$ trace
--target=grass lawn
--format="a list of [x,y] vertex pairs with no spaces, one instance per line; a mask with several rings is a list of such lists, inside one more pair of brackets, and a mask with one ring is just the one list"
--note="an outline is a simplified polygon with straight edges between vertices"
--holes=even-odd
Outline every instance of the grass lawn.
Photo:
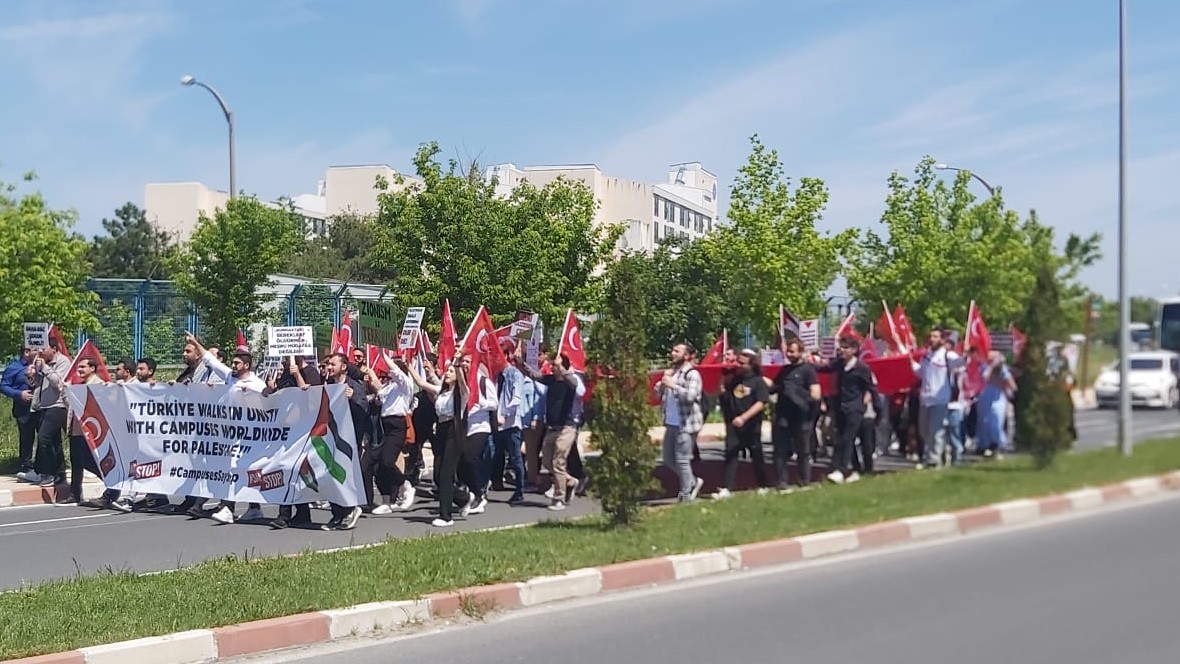
[[1140,444],[1131,458],[1123,460],[1113,449],[1060,457],[1053,469],[1037,473],[1023,458],[943,472],[906,472],[871,478],[854,485],[831,487],[791,496],[742,494],[724,502],[702,502],[652,511],[632,530],[611,530],[597,517],[570,523],[546,522],[533,527],[486,533],[451,534],[391,542],[369,549],[298,557],[246,560],[227,558],[163,575],[105,574],[50,583],[0,595],[0,659],[46,653],[84,646],[384,600],[412,599],[430,592],[502,581],[517,581],[576,568],[765,540],[1097,485],[1180,468],[1179,438]]
[[3,406],[0,410],[0,474],[14,474],[18,469],[19,452],[18,445],[18,434],[15,422],[11,416],[10,403],[6,399],[0,401]]

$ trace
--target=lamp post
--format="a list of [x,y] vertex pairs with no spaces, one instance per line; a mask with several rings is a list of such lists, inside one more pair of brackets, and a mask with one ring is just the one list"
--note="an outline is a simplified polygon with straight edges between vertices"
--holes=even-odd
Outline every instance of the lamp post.
[[991,197],[996,197],[996,189],[980,176],[972,171],[967,170],[950,166],[944,163],[936,163],[935,168],[939,170],[948,170],[958,172],[966,172],[975,179],[987,189]]
[[1125,0],[1118,0],[1119,18],[1119,71],[1118,94],[1119,100],[1118,159],[1118,289],[1120,326],[1119,339],[1119,374],[1120,378],[1119,401],[1118,436],[1120,451],[1125,456],[1131,456],[1133,444],[1131,422],[1132,416],[1129,365],[1129,354],[1131,345],[1130,330],[1130,301],[1128,295],[1128,264],[1127,251],[1128,247],[1126,221],[1127,211],[1126,188],[1127,117],[1126,98],[1126,9]]
[[231,200],[236,197],[237,190],[236,185],[236,174],[235,159],[233,114],[223,97],[212,87],[190,75],[183,75],[180,80],[181,84],[187,87],[196,85],[205,89],[213,95],[224,114],[228,127],[229,161],[229,196]]

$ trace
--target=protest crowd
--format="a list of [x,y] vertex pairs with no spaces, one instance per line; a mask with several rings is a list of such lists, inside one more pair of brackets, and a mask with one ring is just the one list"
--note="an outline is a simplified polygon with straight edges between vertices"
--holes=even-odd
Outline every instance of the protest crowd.
[[[282,356],[279,366],[258,372],[254,356],[243,342],[226,354],[186,334],[179,374],[161,377],[151,357],[118,360],[112,377],[92,341],[71,358],[60,335],[50,334],[43,346],[30,344],[5,369],[0,389],[10,400],[20,435],[20,480],[45,487],[69,485],[59,500],[100,509],[173,514],[223,523],[264,521],[274,528],[353,529],[363,515],[378,517],[409,511],[427,499],[437,503],[432,525],[442,528],[484,512],[494,491],[516,507],[531,493],[546,495],[548,510],[559,512],[586,492],[589,480],[579,442],[593,385],[576,317],[569,311],[558,347],[551,352],[508,328],[495,328],[483,308],[460,341],[445,305],[438,349],[417,329],[409,348],[354,347],[343,329],[327,355]],[[696,501],[702,489],[698,438],[715,397],[725,429],[724,480],[713,497],[721,500],[735,492],[738,465],[748,456],[760,492],[792,493],[813,486],[812,463],[827,457],[831,484],[851,483],[874,471],[874,458],[895,453],[925,470],[960,464],[969,448],[987,458],[1007,450],[1009,411],[1016,384],[1004,354],[994,349],[974,302],[965,334],[935,328],[920,349],[900,307],[859,335],[852,315],[837,329],[827,356],[807,333],[809,323],[780,311],[779,338],[775,348],[732,350],[725,332],[702,357],[688,342],[671,348],[668,368],[652,372],[650,402],[660,410],[663,429],[662,464],[674,473],[679,501]],[[107,490],[97,500],[83,500],[83,471],[102,477]],[[331,510],[327,524],[313,524],[312,508]],[[770,464],[764,459],[764,422],[771,428]],[[278,515],[266,521],[262,505],[278,505]],[[428,446],[433,460],[428,469],[423,452]]]

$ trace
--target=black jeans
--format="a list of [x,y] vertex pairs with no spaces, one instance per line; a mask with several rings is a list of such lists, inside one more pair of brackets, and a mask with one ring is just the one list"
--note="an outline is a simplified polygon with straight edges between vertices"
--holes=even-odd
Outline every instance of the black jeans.
[[846,475],[851,472],[855,453],[855,443],[861,432],[861,427],[864,417],[864,412],[853,407],[846,407],[842,406],[837,413],[836,425],[838,430],[834,464],[834,469]]
[[378,452],[378,458],[379,462],[376,469],[376,480],[378,488],[383,496],[396,496],[407,476],[397,466],[397,462],[406,446],[408,429],[407,419],[403,416],[382,417],[383,440]]
[[88,471],[101,477],[98,466],[90,449],[89,444],[83,435],[72,435],[69,437],[70,447],[69,451],[71,471],[70,484],[71,493],[74,500],[81,501],[84,471]]
[[748,450],[751,456],[757,483],[759,487],[767,487],[764,463],[764,456],[761,441],[761,420],[758,419],[755,426],[748,426],[738,430],[727,424],[727,429],[725,453],[724,484],[725,488],[733,490],[738,466],[740,462],[740,455],[743,450]]
[[37,433],[37,423],[32,414],[27,414],[14,417],[18,430],[19,446],[19,470],[24,471],[33,468],[33,456]]
[[811,481],[811,465],[813,453],[812,443],[815,435],[815,422],[808,413],[796,418],[776,418],[775,434],[773,437],[775,466],[777,471],[779,488],[786,488],[790,485],[789,478],[788,460],[793,453],[796,458],[798,472],[797,483],[801,486],[807,486]]
[[64,475],[63,429],[67,418],[67,410],[63,408],[51,408],[38,412],[37,439],[35,470],[41,477],[59,477]]
[[452,520],[452,503],[454,499],[456,477],[468,487],[468,491],[473,494],[470,498],[472,503],[482,497],[482,488],[479,484],[479,467],[489,434],[481,433],[460,437],[452,427],[452,436],[445,444],[442,467],[439,472],[439,517],[446,521]]
[[877,429],[877,419],[864,417],[861,422],[858,435],[859,443],[859,455],[853,455],[853,466],[855,471],[869,473],[874,471],[874,455],[876,451]]

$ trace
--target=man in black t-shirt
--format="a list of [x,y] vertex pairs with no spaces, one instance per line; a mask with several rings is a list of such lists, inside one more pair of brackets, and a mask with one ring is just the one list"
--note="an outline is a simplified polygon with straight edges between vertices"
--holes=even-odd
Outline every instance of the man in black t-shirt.
[[760,490],[767,487],[762,446],[762,424],[764,407],[769,401],[768,388],[762,376],[758,355],[753,350],[745,349],[738,355],[736,371],[728,376],[720,397],[721,411],[727,425],[724,486],[713,496],[719,499],[729,497],[733,489],[740,451],[748,450],[752,458],[755,474]]
[[771,391],[777,395],[774,423],[774,456],[780,490],[790,490],[787,461],[794,452],[798,468],[797,483],[802,487],[807,487],[811,481],[811,444],[821,397],[821,390],[816,369],[804,356],[805,350],[802,342],[796,338],[783,343],[782,348],[786,363],[771,386]]
[[830,366],[822,369],[836,373],[837,395],[836,427],[838,431],[833,470],[826,478],[837,484],[851,483],[859,480],[859,474],[852,467],[855,445],[868,404],[874,392],[873,377],[870,369],[859,359],[860,343],[857,338],[845,337],[840,340],[839,355]]

